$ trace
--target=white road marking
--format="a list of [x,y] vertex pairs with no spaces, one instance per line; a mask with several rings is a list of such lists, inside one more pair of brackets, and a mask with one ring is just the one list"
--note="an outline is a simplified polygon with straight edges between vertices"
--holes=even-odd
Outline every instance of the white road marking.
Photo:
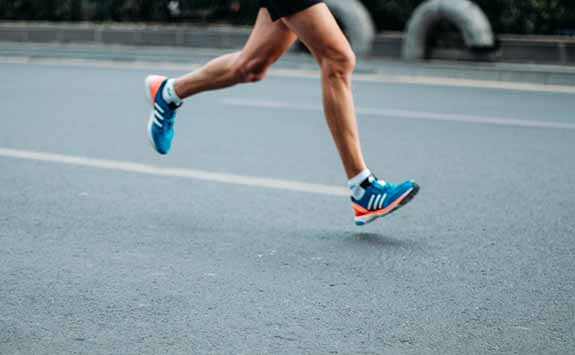
[[201,170],[196,170],[181,168],[167,168],[151,165],[132,162],[98,159],[41,152],[4,148],[0,148],[0,157],[54,163],[109,170],[160,176],[191,179],[247,186],[291,191],[336,196],[349,196],[350,194],[346,188],[342,187],[324,185],[285,180],[245,176],[232,174],[210,172]]
[[[376,73],[356,73],[353,77],[354,82],[371,82],[391,84],[405,84],[425,86],[437,86],[471,88],[552,93],[575,94],[575,86],[527,83],[490,80],[481,80],[413,75],[387,75]],[[72,66],[117,69],[145,69],[156,70],[189,71],[199,68],[202,64],[196,63],[183,63],[161,62],[139,61],[125,62],[110,60],[103,60],[67,58],[38,58],[14,56],[0,56],[0,63],[7,64],[33,64],[59,66]],[[292,69],[278,68],[270,70],[269,76],[274,77],[287,78],[320,79],[320,71],[305,69]]]
[[[566,129],[571,130],[575,129],[575,123],[551,121],[528,120],[513,118],[456,114],[405,110],[385,109],[358,107],[356,111],[358,115],[386,117],[391,118],[399,118],[434,121],[444,121],[465,123],[498,125],[522,127],[556,129]],[[275,109],[299,111],[307,111],[322,112],[322,107],[318,105],[298,104],[289,102],[245,99],[222,99],[221,103],[227,105],[242,107],[268,109]]]
[[385,75],[355,74],[354,80],[366,82],[378,82],[404,84],[435,86],[440,86],[489,89],[522,91],[554,93],[575,94],[575,86],[556,85],[501,81],[489,80],[479,80],[459,78],[434,77],[426,76],[415,76],[396,75],[398,76]]
[[[479,80],[459,78],[454,78],[414,75],[388,75],[377,73],[355,73],[353,76],[353,82],[369,82],[393,84],[404,84],[434,86],[445,86],[471,88],[491,89],[554,93],[575,94],[575,86],[544,84],[489,80]],[[302,69],[273,69],[269,72],[271,76],[299,78],[319,79],[321,74],[317,71]]]

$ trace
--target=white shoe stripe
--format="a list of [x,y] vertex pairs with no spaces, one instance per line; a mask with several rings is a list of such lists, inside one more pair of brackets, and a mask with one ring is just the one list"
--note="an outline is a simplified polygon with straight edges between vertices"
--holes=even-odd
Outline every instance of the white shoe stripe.
[[373,201],[375,197],[375,195],[372,195],[369,201],[367,208],[369,210],[371,210],[371,208]]
[[157,111],[155,111],[155,116],[158,120],[163,121],[164,119],[164,117]]
[[373,207],[374,211],[375,210],[379,209],[377,208],[379,200],[381,197],[381,195],[377,195],[377,196],[374,202]]
[[155,107],[159,112],[164,113],[164,111],[156,102],[154,105]]
[[379,208],[377,209],[382,209],[384,205],[384,202],[387,196],[387,194],[384,194],[381,199]]
[[161,123],[154,117],[153,121],[156,125],[160,127],[160,128],[163,127],[163,124]]

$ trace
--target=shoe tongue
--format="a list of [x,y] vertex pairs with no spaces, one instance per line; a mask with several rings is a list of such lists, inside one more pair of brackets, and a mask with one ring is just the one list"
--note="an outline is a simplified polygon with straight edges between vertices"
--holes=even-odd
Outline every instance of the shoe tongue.
[[170,102],[169,104],[168,102],[168,107],[173,110],[175,110],[182,106],[183,104],[184,103],[177,104]]
[[363,189],[366,189],[370,187],[373,183],[377,181],[377,178],[372,174],[366,178],[360,185]]

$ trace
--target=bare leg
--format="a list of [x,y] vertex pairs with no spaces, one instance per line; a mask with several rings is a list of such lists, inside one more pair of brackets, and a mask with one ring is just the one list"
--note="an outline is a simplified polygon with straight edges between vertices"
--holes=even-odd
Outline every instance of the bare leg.
[[174,84],[174,88],[178,96],[183,99],[205,91],[225,88],[239,83],[259,81],[263,78],[268,68],[288,50],[297,38],[282,21],[273,22],[267,10],[262,8],[259,13],[253,30],[244,48],[240,51],[219,57],[211,61],[198,70],[177,79]]
[[312,53],[321,67],[324,110],[327,122],[339,152],[348,178],[354,177],[366,168],[359,141],[354,104],[351,87],[351,77],[355,64],[355,56],[349,44],[326,5],[322,3],[313,6],[301,12],[282,20],[306,45]]

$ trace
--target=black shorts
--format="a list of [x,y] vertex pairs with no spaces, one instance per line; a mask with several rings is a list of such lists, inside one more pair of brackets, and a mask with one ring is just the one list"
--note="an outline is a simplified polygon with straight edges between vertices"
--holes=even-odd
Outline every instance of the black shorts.
[[283,17],[289,16],[304,10],[316,4],[323,2],[323,0],[258,0],[258,7],[263,7],[267,8],[270,14],[273,21],[275,21]]

